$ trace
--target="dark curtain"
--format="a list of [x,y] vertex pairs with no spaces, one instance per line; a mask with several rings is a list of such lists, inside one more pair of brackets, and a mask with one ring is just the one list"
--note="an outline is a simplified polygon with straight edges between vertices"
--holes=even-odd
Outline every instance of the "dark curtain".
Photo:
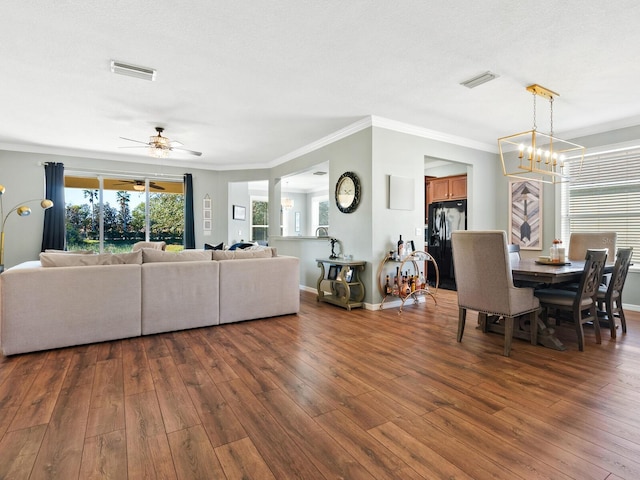
[[192,175],[190,174],[184,174],[185,212],[184,244],[185,249],[194,249],[195,247],[194,211]]
[[66,237],[65,226],[64,166],[62,163],[49,163],[45,164],[46,198],[52,200],[55,205],[45,211],[43,237],[41,251],[48,249],[64,250]]

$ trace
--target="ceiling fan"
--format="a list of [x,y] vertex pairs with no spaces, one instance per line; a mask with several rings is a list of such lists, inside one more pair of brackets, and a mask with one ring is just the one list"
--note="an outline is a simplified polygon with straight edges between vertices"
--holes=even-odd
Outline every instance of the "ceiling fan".
[[[126,185],[133,185],[133,189],[137,191],[145,191],[145,181],[139,180],[121,180],[121,183],[114,183],[113,186]],[[162,186],[150,181],[149,184],[150,189],[161,190],[166,190]]]
[[169,153],[174,150],[178,150],[192,155],[201,156],[203,152],[199,152],[181,148],[183,144],[177,141],[172,141],[168,138],[161,135],[165,128],[162,127],[155,127],[157,134],[149,137],[149,141],[147,142],[121,137],[120,138],[125,140],[143,144],[143,145],[124,147],[119,148],[148,148],[151,156],[159,158],[163,158],[168,157]]

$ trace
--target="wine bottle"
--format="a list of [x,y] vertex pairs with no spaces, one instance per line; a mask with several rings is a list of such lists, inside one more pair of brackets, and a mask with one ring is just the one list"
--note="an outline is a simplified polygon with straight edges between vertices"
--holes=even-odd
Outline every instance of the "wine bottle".
[[388,275],[386,275],[385,292],[386,295],[388,295],[392,293],[392,289],[390,283],[390,276]]
[[402,238],[402,235],[399,236],[399,240],[397,243],[397,252],[400,260],[403,258],[404,254],[404,242]]

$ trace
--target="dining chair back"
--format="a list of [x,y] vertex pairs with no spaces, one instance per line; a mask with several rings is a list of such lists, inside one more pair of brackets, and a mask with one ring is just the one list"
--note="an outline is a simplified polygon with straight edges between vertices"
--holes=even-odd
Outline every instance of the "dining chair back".
[[631,261],[633,250],[632,246],[627,248],[620,248],[617,250],[616,261],[609,283],[606,287],[601,285],[597,293],[598,313],[599,317],[607,320],[610,330],[611,338],[616,338],[616,317],[620,319],[621,328],[623,333],[627,332],[626,321],[622,304],[622,293]]
[[612,254],[616,248],[617,233],[612,231],[605,232],[577,232],[571,233],[569,243],[568,260],[579,261],[584,260],[588,249],[608,249],[608,252]]
[[[548,324],[549,311],[553,310],[557,321],[561,312],[570,312],[577,333],[579,350],[584,351],[584,336],[583,323],[593,321],[597,343],[601,344],[601,336],[599,323],[597,319],[597,294],[607,256],[607,249],[587,249],[583,273],[577,291],[558,288],[546,288],[536,290],[535,295],[539,298],[542,309],[543,323]],[[583,312],[588,312],[587,316],[583,316]]]
[[536,318],[539,307],[538,299],[534,296],[532,288],[518,288],[514,287],[507,243],[507,236],[505,231],[453,231],[452,236],[452,245],[454,269],[456,278],[459,313],[457,341],[461,342],[465,326],[467,309],[476,311],[485,318],[489,315],[504,319],[504,331],[505,337],[504,356],[510,355],[514,324],[514,318],[529,314],[529,327],[531,331],[531,341],[534,346],[537,342],[537,322]]

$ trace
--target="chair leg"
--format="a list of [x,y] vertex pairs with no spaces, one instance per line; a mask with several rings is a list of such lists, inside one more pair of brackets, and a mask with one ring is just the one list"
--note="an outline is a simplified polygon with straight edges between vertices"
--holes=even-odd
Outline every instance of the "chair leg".
[[615,316],[613,312],[613,306],[612,304],[613,300],[609,301],[611,302],[606,302],[605,306],[605,310],[609,321],[610,332],[611,338],[615,339],[617,335],[616,330]]
[[579,351],[584,351],[584,334],[582,322],[582,311],[577,311],[579,312],[574,312],[575,326],[576,332],[578,339],[578,343]]
[[595,320],[593,321],[596,338],[596,343],[598,344],[602,344],[600,323],[598,319],[596,305],[595,307],[595,304],[590,308],[591,318]]
[[488,324],[489,318],[486,313],[479,312],[478,315],[478,320],[479,326],[481,330],[484,334],[488,332]]
[[537,319],[539,312],[540,311],[534,311],[529,314],[529,315],[531,342],[532,345],[537,345],[537,336],[538,330]]
[[626,320],[624,312],[622,305],[622,301],[620,297],[616,300],[616,302],[617,308],[620,320],[622,331],[622,332],[626,334],[627,333],[627,329]]
[[459,320],[458,325],[457,342],[461,342],[463,335],[466,319],[466,309],[461,307],[459,309]]
[[514,324],[514,317],[505,317],[505,326],[504,324],[505,329],[504,352],[504,356],[509,357],[510,355],[511,345],[513,336]]

